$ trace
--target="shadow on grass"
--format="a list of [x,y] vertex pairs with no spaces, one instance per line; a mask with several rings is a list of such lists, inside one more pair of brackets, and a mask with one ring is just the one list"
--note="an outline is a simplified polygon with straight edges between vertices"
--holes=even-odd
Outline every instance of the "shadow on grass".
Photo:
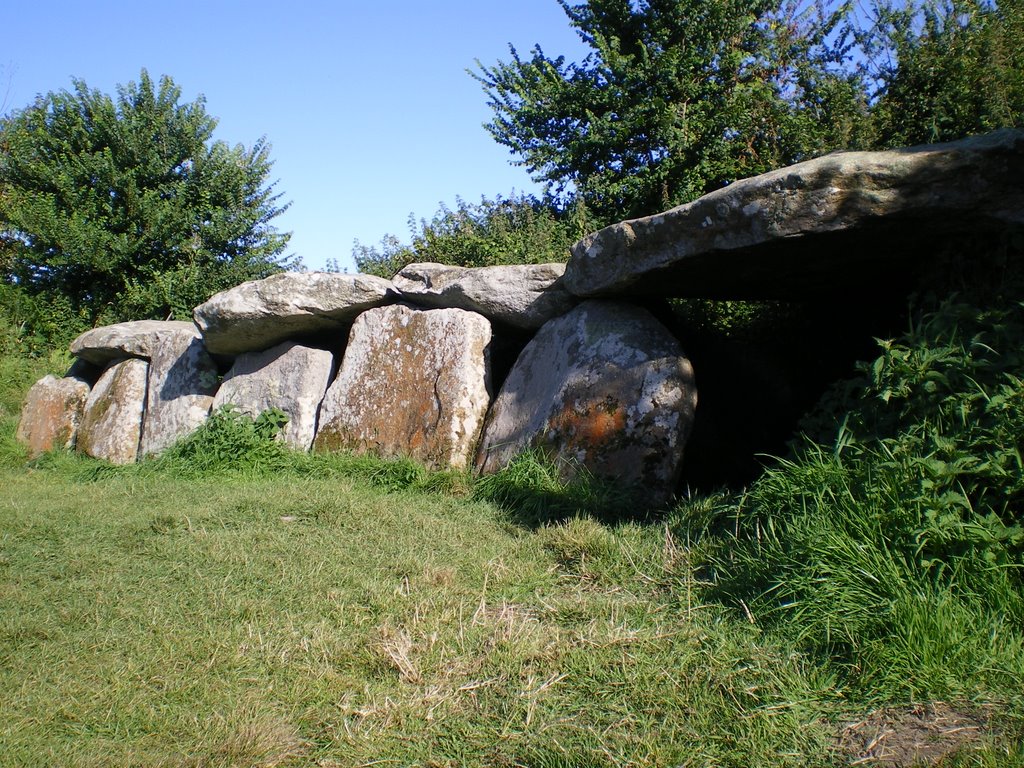
[[642,489],[596,477],[579,464],[557,461],[538,451],[526,451],[498,472],[478,478],[474,485],[474,498],[491,502],[503,510],[515,524],[530,528],[573,518],[586,517],[605,522],[637,521],[650,519],[655,512],[643,501]]

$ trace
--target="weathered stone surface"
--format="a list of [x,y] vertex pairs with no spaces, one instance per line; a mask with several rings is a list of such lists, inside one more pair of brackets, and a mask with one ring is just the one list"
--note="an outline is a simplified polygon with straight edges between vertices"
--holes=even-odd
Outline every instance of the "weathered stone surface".
[[201,330],[208,350],[215,354],[237,354],[264,349],[291,338],[344,327],[353,321],[362,311],[392,302],[397,296],[390,281],[375,276],[331,273],[281,273],[262,280],[248,282],[217,294],[194,309],[194,320]]
[[416,263],[404,267],[393,279],[394,286],[412,303],[433,307],[466,309],[483,315],[491,320],[518,328],[535,330],[551,319],[569,311],[578,301],[563,288],[560,279],[565,270],[565,264],[509,265],[469,268],[430,263]]
[[129,464],[137,460],[144,413],[149,365],[144,359],[128,359],[112,365],[104,372],[92,390],[87,401],[77,443],[77,450],[82,453],[117,464]]
[[195,332],[192,322],[143,320],[115,324],[91,329],[78,336],[70,345],[70,350],[73,355],[95,365],[104,366],[111,361],[127,357],[151,358],[156,341],[159,336],[177,332]]
[[590,300],[581,304],[569,313],[546,324],[524,350],[506,380],[488,415],[477,461],[480,472],[495,472],[527,449],[541,449],[562,462],[567,477],[572,475],[575,464],[584,466],[595,475],[633,486],[654,505],[669,500],[681,468],[684,447],[692,423],[697,397],[692,367],[675,338],[644,309],[620,303]]
[[74,447],[86,400],[89,394],[89,386],[85,381],[71,377],[60,378],[48,374],[30,388],[23,406],[20,420],[16,433],[16,439],[27,447],[31,457],[53,449]]
[[278,408],[289,416],[289,420],[280,435],[287,443],[301,450],[309,450],[316,432],[318,409],[327,389],[333,369],[333,356],[331,352],[300,345],[293,342],[286,342],[262,352],[245,353],[239,356],[221,384],[213,403],[214,410],[228,404],[236,406],[239,411],[254,417],[271,408]]
[[835,153],[735,183],[659,215],[618,223],[591,235],[575,245],[563,280],[567,289],[578,296],[640,295],[697,296],[712,298],[805,298],[813,292],[838,291],[883,283],[914,271],[954,235],[975,238],[1024,221],[1024,130],[1005,130],[956,142],[880,152]]
[[491,337],[490,323],[483,316],[459,309],[420,310],[400,304],[367,311],[355,321],[337,378],[328,391],[321,408],[320,425],[314,445],[315,450],[345,449],[375,453],[384,456],[409,456],[435,468],[463,468],[471,461],[490,399],[489,394],[490,377],[488,347]]
[[208,416],[218,384],[218,374],[215,364],[206,350],[196,328],[188,324],[187,330],[157,334],[151,357],[147,389],[146,407],[140,446],[140,456],[157,454],[191,432],[205,421]]

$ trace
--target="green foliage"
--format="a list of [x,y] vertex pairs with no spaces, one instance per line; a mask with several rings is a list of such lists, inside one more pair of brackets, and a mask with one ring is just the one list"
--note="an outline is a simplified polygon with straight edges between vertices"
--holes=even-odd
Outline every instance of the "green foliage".
[[200,428],[176,443],[153,462],[156,468],[183,477],[199,477],[228,474],[258,477],[288,469],[293,465],[292,455],[286,446],[275,438],[288,420],[287,416],[277,408],[265,411],[254,419],[242,414],[229,405],[213,412]]
[[950,140],[1003,127],[1024,126],[1024,6],[1017,0],[995,3],[985,0],[926,0],[906,4],[875,3],[875,25],[865,36],[867,75],[878,85],[880,96],[873,110],[876,146],[892,147]]
[[430,221],[409,219],[411,243],[405,246],[393,234],[383,238],[379,248],[354,244],[353,257],[359,271],[390,278],[406,265],[415,262],[431,262],[469,267],[477,267],[507,264],[562,262],[567,261],[569,246],[587,233],[592,226],[585,209],[580,203],[561,210],[551,199],[540,200],[530,195],[509,198],[483,199],[479,204],[470,204],[458,199],[455,211],[443,206]]
[[86,316],[90,324],[124,319],[190,317],[192,307],[217,291],[247,280],[266,276],[292,263],[280,257],[290,237],[273,229],[271,221],[284,210],[267,179],[271,166],[268,143],[261,139],[251,149],[211,139],[217,121],[206,113],[202,97],[189,104],[179,104],[181,89],[165,76],[157,88],[144,69],[138,83],[119,86],[116,101],[75,79],[73,91],[52,92],[0,121],[0,258],[2,280],[32,294],[67,303],[74,314]]
[[0,338],[0,354],[46,356],[54,349],[66,349],[71,341],[80,333],[88,329],[88,318],[76,310],[65,296],[42,293],[32,294],[20,286],[0,283]]
[[1024,110],[1024,10],[1018,0],[876,0],[871,5],[833,0],[758,0],[642,0],[558,0],[571,25],[591,51],[580,63],[546,55],[538,46],[525,58],[512,48],[512,60],[478,68],[473,76],[482,83],[495,117],[485,127],[531,174],[561,200],[580,198],[602,223],[659,212],[741,179],[836,149],[880,148],[952,139],[1019,124]]
[[697,197],[730,181],[763,172],[830,149],[855,144],[865,104],[855,76],[841,68],[850,46],[839,28],[847,7],[832,10],[829,3],[720,0],[674,0],[636,3],[625,0],[591,0],[581,3],[558,0],[572,25],[591,51],[581,64],[547,56],[538,46],[524,59],[513,47],[511,61],[480,67],[475,77],[482,83],[496,117],[486,126],[497,141],[506,146],[533,175],[557,194],[579,195],[598,218],[607,221],[652,213]]
[[707,539],[716,582],[712,592],[798,640],[806,649],[837,659],[854,687],[880,695],[917,697],[968,696],[1000,688],[1023,673],[1021,624],[1024,620],[1024,531],[1020,512],[1024,494],[1024,306],[1020,302],[1020,281],[1011,275],[1005,286],[934,302],[899,340],[881,340],[881,356],[864,367],[860,378],[837,388],[824,402],[825,412],[805,424],[818,441],[799,444],[792,458],[767,471],[739,501],[723,539]]

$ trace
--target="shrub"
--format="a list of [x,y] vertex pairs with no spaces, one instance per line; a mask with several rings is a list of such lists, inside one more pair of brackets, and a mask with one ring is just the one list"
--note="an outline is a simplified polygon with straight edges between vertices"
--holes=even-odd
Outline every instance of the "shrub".
[[411,244],[405,245],[394,235],[384,236],[379,247],[364,246],[356,242],[352,258],[361,272],[390,278],[408,264],[415,262],[432,262],[468,267],[535,263],[564,262],[568,257],[569,246],[585,235],[592,224],[582,203],[560,209],[553,200],[525,196],[482,200],[479,204],[469,204],[459,199],[454,211],[443,205],[431,221],[410,219]]
[[1024,309],[1018,277],[997,288],[985,287],[972,294],[931,301],[901,338],[879,341],[881,355],[861,368],[860,377],[835,388],[806,426],[811,436],[798,441],[791,458],[773,466],[746,492],[728,517],[725,536],[705,539],[706,562],[715,579],[711,593],[842,664],[853,687],[900,696],[970,694],[991,685],[998,687],[1024,671],[1024,593],[1024,533],[1019,516],[1024,495]]

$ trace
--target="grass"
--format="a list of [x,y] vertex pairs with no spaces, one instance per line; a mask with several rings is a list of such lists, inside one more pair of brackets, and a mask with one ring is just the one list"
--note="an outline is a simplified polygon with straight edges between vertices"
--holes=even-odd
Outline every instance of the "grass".
[[678,601],[678,564],[661,528],[640,526],[608,527],[584,518],[532,532],[511,524],[493,505],[419,491],[384,493],[361,479],[245,480],[111,477],[89,482],[53,470],[7,471],[0,500],[2,615],[0,622],[0,749],[6,765],[359,765],[379,759],[401,765],[525,764],[539,765],[782,765],[827,760],[829,726],[820,718],[836,704],[827,680],[810,675],[799,657],[709,607]]
[[5,766],[349,766],[353,765],[644,766],[829,766],[870,759],[889,749],[890,765],[909,766],[923,737],[931,765],[1024,766],[1024,542],[1019,512],[1024,425],[1024,307],[1015,301],[985,309],[946,301],[901,339],[882,342],[882,355],[807,423],[820,437],[805,440],[743,492],[688,499],[659,516],[629,517],[628,498],[581,473],[567,484],[543,457],[529,454],[484,481],[458,473],[431,474],[412,462],[291,452],[273,440],[276,413],[254,422],[226,411],[159,459],[119,468],[58,451],[29,463],[10,438],[21,388],[57,361],[0,360],[7,377],[0,391],[0,761]]

